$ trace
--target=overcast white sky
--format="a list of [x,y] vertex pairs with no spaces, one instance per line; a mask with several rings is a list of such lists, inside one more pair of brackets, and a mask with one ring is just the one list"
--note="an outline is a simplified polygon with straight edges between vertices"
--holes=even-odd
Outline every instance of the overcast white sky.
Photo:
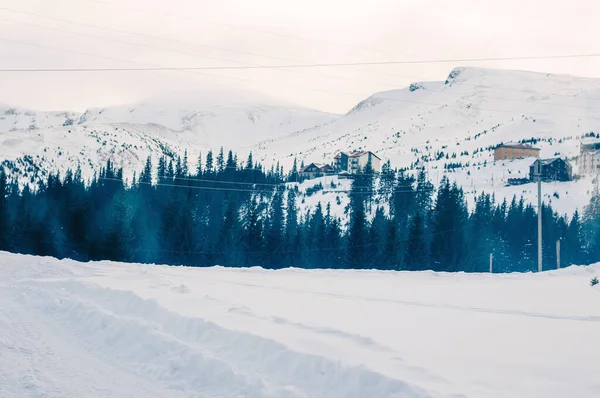
[[[216,66],[392,61],[419,59],[470,58],[600,53],[600,25],[596,22],[600,11],[600,1],[509,0],[499,1],[477,0],[360,0],[217,0],[0,0],[0,68],[75,68]],[[458,64],[434,64],[318,68],[299,70],[262,70],[191,72],[20,73],[0,73],[0,103],[49,110],[83,110],[88,107],[116,105],[175,91],[228,90],[254,91],[307,107],[340,113],[374,92],[402,87],[419,80],[442,80]],[[522,61],[480,62],[471,65],[600,77],[600,58]]]

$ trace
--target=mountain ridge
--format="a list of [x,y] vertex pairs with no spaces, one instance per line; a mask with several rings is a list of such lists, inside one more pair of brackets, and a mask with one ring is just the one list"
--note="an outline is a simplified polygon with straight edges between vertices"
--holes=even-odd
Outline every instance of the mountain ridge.
[[[225,107],[201,97],[194,105],[165,99],[132,105],[90,109],[77,118],[78,113],[0,110],[0,157],[11,160],[27,155],[42,169],[54,170],[84,164],[89,175],[107,159],[133,170],[140,170],[147,156],[188,152],[190,159],[196,159],[200,152],[222,147],[238,151],[241,157],[252,151],[255,159],[268,167],[278,162],[290,171],[293,161],[330,163],[337,151],[371,150],[393,165],[414,173],[424,168],[435,183],[446,173],[474,195],[484,189],[506,197],[520,192],[503,187],[509,177],[524,177],[528,172],[527,161],[493,163],[492,149],[502,142],[530,141],[541,147],[541,157],[559,156],[576,161],[579,137],[600,130],[600,79],[530,72],[467,67],[453,68],[444,81],[414,83],[405,88],[375,93],[361,101],[344,115],[333,115],[311,110],[275,105],[263,106],[248,96],[228,101],[244,103]],[[577,184],[585,198],[590,188],[589,178]],[[580,208],[582,200],[570,200],[565,187],[561,193]],[[573,207],[565,206],[564,211],[572,211]]]

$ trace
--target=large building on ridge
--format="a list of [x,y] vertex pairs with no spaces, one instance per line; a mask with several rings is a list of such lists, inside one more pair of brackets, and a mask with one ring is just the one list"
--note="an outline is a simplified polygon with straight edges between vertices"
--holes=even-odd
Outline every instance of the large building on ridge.
[[513,143],[508,143],[506,144],[502,144],[497,146],[494,151],[494,161],[505,160],[509,160],[522,159],[526,158],[531,157],[539,158],[540,153],[540,149],[527,144]]
[[590,174],[596,174],[600,173],[600,139],[586,139],[580,141],[580,155],[578,161],[578,173],[583,175]]
[[381,166],[381,159],[371,151],[361,151],[348,154],[341,152],[336,155],[334,159],[334,167],[337,173],[346,173],[355,174],[365,169],[370,162],[371,166],[375,172],[380,172]]

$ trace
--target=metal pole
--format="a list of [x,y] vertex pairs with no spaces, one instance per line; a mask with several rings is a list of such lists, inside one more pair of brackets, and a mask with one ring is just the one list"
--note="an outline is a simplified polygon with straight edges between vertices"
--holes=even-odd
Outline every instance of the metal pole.
[[542,264],[542,202],[541,175],[538,174],[538,272],[542,272],[543,269]]
[[490,273],[493,273],[493,255],[494,254],[490,253],[490,266],[489,264]]
[[558,239],[556,243],[556,247],[557,265],[557,269],[559,269],[561,268],[560,253],[560,239]]

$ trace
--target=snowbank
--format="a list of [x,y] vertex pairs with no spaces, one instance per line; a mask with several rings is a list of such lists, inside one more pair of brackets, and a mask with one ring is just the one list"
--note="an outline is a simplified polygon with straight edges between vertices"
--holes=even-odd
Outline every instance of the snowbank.
[[600,349],[594,342],[600,332],[600,289],[589,287],[590,277],[600,275],[600,265],[570,268],[538,274],[489,275],[369,271],[228,269],[220,267],[202,269],[110,263],[83,263],[0,253],[0,390],[2,397],[36,396],[118,396],[142,394],[146,396],[261,397],[531,397],[598,396],[596,364]]

